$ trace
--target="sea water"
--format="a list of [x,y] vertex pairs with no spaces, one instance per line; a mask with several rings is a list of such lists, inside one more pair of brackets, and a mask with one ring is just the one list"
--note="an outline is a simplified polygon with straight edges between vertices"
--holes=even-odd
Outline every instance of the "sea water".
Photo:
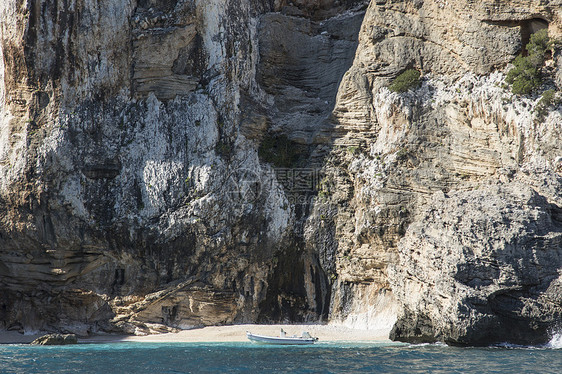
[[69,346],[0,345],[0,373],[234,373],[447,373],[562,373],[562,350],[550,347],[513,347],[461,348],[442,345],[377,344],[367,343],[321,343],[310,346],[262,346],[249,343],[131,343],[85,344]]

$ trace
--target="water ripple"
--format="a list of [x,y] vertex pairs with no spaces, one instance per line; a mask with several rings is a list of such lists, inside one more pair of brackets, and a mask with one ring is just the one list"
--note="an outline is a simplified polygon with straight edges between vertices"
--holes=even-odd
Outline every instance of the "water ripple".
[[0,346],[0,373],[201,373],[253,373],[257,372],[278,373],[481,373],[559,373],[562,366],[562,351],[554,349],[515,349],[498,347],[490,348],[460,348],[437,345],[416,346],[401,344],[319,344],[314,346],[300,347],[259,346],[247,343],[181,344],[114,343],[110,344],[94,344],[60,347],[41,347],[21,345]]

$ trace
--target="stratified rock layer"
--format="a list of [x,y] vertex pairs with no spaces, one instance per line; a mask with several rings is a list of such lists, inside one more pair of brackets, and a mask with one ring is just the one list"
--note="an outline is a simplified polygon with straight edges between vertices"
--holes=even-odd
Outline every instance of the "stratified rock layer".
[[[558,52],[548,55],[543,74],[544,83],[537,95],[524,97],[512,95],[504,80],[510,62],[522,51],[532,33],[546,27],[553,38],[561,36],[560,2],[556,1],[539,2],[371,1],[364,19],[355,61],[341,82],[334,111],[333,144],[324,161],[326,177],[320,187],[321,203],[315,205],[306,227],[307,243],[320,253],[320,259],[333,282],[330,319],[366,328],[394,326],[393,338],[407,341],[428,341],[443,340],[456,344],[484,344],[504,339],[515,342],[538,342],[547,339],[546,331],[554,326],[560,309],[555,302],[537,312],[525,314],[514,305],[534,296],[513,293],[513,310],[509,318],[501,319],[502,311],[490,312],[490,319],[504,326],[519,316],[522,321],[520,333],[488,332],[480,319],[470,317],[478,312],[455,295],[453,288],[442,292],[442,297],[451,298],[451,308],[442,318],[438,317],[441,307],[432,290],[437,279],[454,284],[456,275],[445,268],[451,239],[462,242],[476,235],[477,241],[488,242],[490,233],[482,231],[476,234],[467,227],[482,220],[499,229],[494,235],[508,235],[510,228],[505,220],[509,214],[487,215],[474,205],[475,214],[469,215],[458,206],[431,206],[434,192],[456,195],[482,189],[500,201],[506,192],[488,187],[499,183],[534,190],[546,211],[561,207],[561,114],[556,103],[540,116],[538,108],[540,92],[558,85]],[[423,213],[430,206],[469,221],[465,228],[448,231],[437,249],[445,262],[430,263],[428,252],[419,254],[415,243],[424,243],[411,229],[427,225]],[[532,243],[544,235],[531,220],[526,220],[519,235],[520,251],[504,258],[505,267],[513,266],[534,250]],[[386,87],[397,75],[409,68],[422,72],[422,86],[402,94],[391,93]],[[559,240],[545,240],[544,261],[553,264],[551,270],[559,268]],[[419,283],[423,288],[409,287],[407,280],[415,265],[426,276]],[[554,217],[546,230],[553,235],[561,230],[560,221]],[[515,277],[526,283],[525,267],[518,265]],[[526,210],[526,201],[515,199],[512,204]],[[546,280],[535,291],[542,296]]]
[[[294,99],[306,96],[320,108],[315,117],[328,118],[339,81],[352,62],[364,10],[357,0],[335,4],[331,1],[291,4],[254,1],[165,1],[105,0],[98,2],[5,1],[0,4],[2,64],[0,150],[0,322],[4,328],[20,330],[57,330],[84,334],[101,330],[144,334],[169,329],[260,320],[320,320],[328,315],[329,284],[314,252],[304,250],[294,229],[295,207],[289,203],[271,165],[260,161],[257,148],[273,127],[265,113],[279,111],[279,118],[287,118],[298,109],[275,103],[276,85],[268,81],[274,72],[292,88],[304,76],[311,76]],[[287,42],[287,61],[275,60],[276,32]],[[327,61],[318,73],[311,66],[318,55]],[[297,65],[308,61],[309,69],[301,73]],[[302,46],[310,46],[312,55],[308,56]]]
[[[144,334],[203,325],[258,321],[329,321],[365,328],[393,328],[392,338],[407,341],[445,341],[455,344],[485,344],[504,340],[527,343],[541,342],[559,321],[561,306],[557,296],[562,204],[562,117],[557,102],[540,110],[540,91],[560,88],[562,56],[557,46],[545,56],[542,87],[536,95],[513,96],[504,81],[510,62],[523,50],[532,33],[547,27],[551,37],[561,37],[561,1],[335,1],[185,0],[21,1],[9,0],[0,4],[0,327],[16,330],[46,330],[86,334],[100,330]],[[422,72],[421,86],[400,95],[385,88],[399,73],[412,68]]]

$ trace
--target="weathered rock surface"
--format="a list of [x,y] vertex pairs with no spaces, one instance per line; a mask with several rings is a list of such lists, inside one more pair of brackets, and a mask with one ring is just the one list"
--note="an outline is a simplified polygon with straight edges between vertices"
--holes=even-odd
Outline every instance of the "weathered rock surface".
[[404,306],[404,314],[394,327],[391,338],[422,341],[439,340],[457,344],[485,344],[515,341],[527,344],[543,343],[549,340],[552,328],[561,320],[561,294],[560,261],[562,257],[562,209],[545,198],[528,186],[518,183],[506,183],[487,187],[472,191],[456,192],[446,195],[437,192],[426,208],[409,228],[399,247],[399,259],[390,279],[397,296]]
[[50,334],[40,337],[29,344],[36,345],[64,345],[77,344],[78,342],[76,334]]
[[[86,335],[97,331],[149,333],[203,325],[264,320],[320,320],[328,316],[329,283],[314,251],[303,248],[301,234],[292,227],[303,217],[289,201],[270,164],[260,160],[258,149],[262,140],[278,137],[279,129],[298,126],[298,117],[282,122],[299,112],[294,104],[285,104],[293,94],[296,101],[306,96],[315,107],[309,110],[317,122],[330,116],[340,78],[352,62],[364,8],[361,1],[310,1],[293,3],[262,1],[212,1],[104,0],[97,3],[33,1],[25,4],[14,0],[0,3],[1,54],[0,165],[0,327],[18,330],[68,331]],[[314,126],[293,137],[307,147],[315,132]],[[285,60],[271,61],[281,39],[288,47]],[[268,81],[276,73],[285,82],[280,87]],[[319,70],[313,67],[317,57],[326,60]]]
[[[514,97],[503,83],[509,64],[522,51],[532,32],[546,27],[553,38],[562,36],[561,1],[479,1],[240,0],[104,0],[96,2],[2,1],[0,7],[0,327],[18,330],[64,331],[85,334],[100,331],[146,334],[202,325],[257,321],[332,321],[364,328],[394,327],[393,338],[408,341],[445,341],[457,344],[484,344],[497,341],[540,342],[557,322],[561,308],[557,295],[562,205],[562,116],[557,103],[538,115],[539,96]],[[408,67],[422,71],[422,86],[404,94],[391,93],[385,86]],[[560,87],[560,50],[547,56],[542,90]],[[486,331],[514,324],[518,331]]]
[[[478,313],[470,305],[461,312],[462,297],[455,296],[445,317],[433,319],[441,307],[432,290],[437,279],[455,277],[439,266],[447,263],[424,264],[420,272],[426,271],[422,289],[407,288],[408,256],[419,256],[412,244],[422,240],[408,230],[425,225],[423,212],[432,207],[463,218],[457,208],[431,205],[433,193],[439,192],[452,195],[483,189],[499,200],[505,192],[486,186],[504,183],[534,189],[545,210],[561,208],[560,140],[562,119],[559,106],[551,107],[543,119],[535,112],[540,96],[518,97],[503,87],[508,64],[522,49],[532,32],[547,26],[551,36],[559,38],[561,23],[559,1],[536,2],[384,1],[371,1],[364,20],[355,61],[341,82],[334,112],[333,145],[325,160],[325,178],[321,186],[322,202],[315,205],[306,227],[307,244],[319,252],[322,263],[333,282],[330,320],[363,327],[395,326],[393,337],[407,341],[428,341],[443,340],[459,344],[481,344],[504,339],[516,342],[544,341],[547,325],[554,326],[561,306],[549,303],[550,311],[528,313],[513,311],[509,319],[518,315],[522,321],[520,333],[483,333],[486,328],[470,316]],[[386,87],[391,80],[408,67],[423,72],[421,88],[403,94],[391,93]],[[528,220],[522,224],[520,251],[503,259],[507,267],[522,260],[521,254],[534,252],[533,242],[543,236],[532,221]],[[473,207],[475,220],[484,220],[498,229],[497,235],[507,235],[509,230],[503,215],[489,216]],[[544,261],[554,264],[550,271],[560,267],[557,238],[545,243]],[[450,240],[464,242],[476,234],[467,228],[449,231]],[[544,89],[556,87],[558,74],[556,69],[545,75]],[[562,228],[554,218],[547,231],[553,235]],[[513,293],[515,304],[533,296]],[[489,241],[488,232],[480,232],[476,237],[483,242]],[[511,203],[523,210],[528,206],[521,199]],[[450,249],[447,242],[441,242],[442,258]],[[546,71],[557,64],[555,59],[547,61]],[[451,298],[455,291],[451,287],[442,295]],[[517,274],[521,284],[526,283],[524,274]],[[523,230],[533,239],[523,240]],[[508,323],[495,315],[496,323]],[[402,241],[405,235],[414,235],[407,241]],[[428,307],[432,317],[424,317]],[[455,331],[455,324],[465,331]]]

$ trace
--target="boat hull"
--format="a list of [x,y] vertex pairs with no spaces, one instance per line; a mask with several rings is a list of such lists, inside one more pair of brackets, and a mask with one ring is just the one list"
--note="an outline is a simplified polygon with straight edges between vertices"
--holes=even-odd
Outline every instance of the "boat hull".
[[317,339],[315,338],[290,337],[274,337],[258,335],[247,333],[247,336],[249,340],[255,343],[262,344],[285,345],[305,345],[314,344]]

